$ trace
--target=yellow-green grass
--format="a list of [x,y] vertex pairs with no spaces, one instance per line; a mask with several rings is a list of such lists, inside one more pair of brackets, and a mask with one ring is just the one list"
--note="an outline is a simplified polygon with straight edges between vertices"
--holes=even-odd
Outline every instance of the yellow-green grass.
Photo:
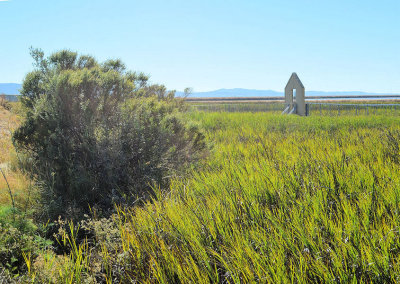
[[[11,110],[12,111],[0,107],[0,165],[5,175],[15,199],[17,206],[21,207],[25,206],[26,199],[28,195],[26,194],[30,184],[28,179],[16,168],[16,164],[17,158],[15,150],[12,144],[11,136],[13,131],[18,127],[21,118]],[[8,187],[5,179],[0,172],[0,206],[7,205],[11,205],[11,202]],[[15,103],[11,105],[14,107]]]
[[201,122],[206,129],[208,139],[213,146],[209,157],[200,168],[193,169],[191,177],[175,179],[168,193],[158,193],[158,198],[142,207],[119,211],[113,222],[117,231],[117,239],[98,237],[98,246],[91,250],[87,243],[77,245],[66,235],[64,241],[71,243],[72,251],[63,266],[50,252],[40,258],[39,264],[29,261],[31,274],[39,282],[48,279],[71,282],[99,274],[110,283],[112,279],[123,282],[166,283],[213,283],[225,281],[233,283],[260,282],[280,283],[339,282],[400,282],[400,155],[399,151],[400,117],[372,116],[312,117],[284,116],[260,113],[192,113],[192,118]]

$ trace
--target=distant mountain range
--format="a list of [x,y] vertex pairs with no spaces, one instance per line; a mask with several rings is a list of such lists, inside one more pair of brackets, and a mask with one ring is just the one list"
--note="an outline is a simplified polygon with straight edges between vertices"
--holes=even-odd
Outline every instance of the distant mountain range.
[[0,83],[0,94],[15,95],[16,95],[20,94],[19,90],[22,86],[21,84],[13,83]]
[[[197,98],[216,97],[275,97],[284,96],[283,92],[281,92],[270,90],[257,90],[236,88],[234,89],[221,89],[213,91],[203,92],[196,92],[192,93],[189,97]],[[352,96],[375,95],[400,95],[399,93],[395,94],[396,93],[373,93],[353,91],[351,92],[339,92],[309,91],[306,90],[306,96]],[[15,83],[0,83],[0,94],[15,95],[20,95],[19,91],[23,85]],[[185,94],[182,92],[176,92],[176,96],[182,96]]]
[[[277,97],[284,96],[285,93],[271,90],[257,90],[236,88],[234,89],[221,89],[213,91],[203,92],[194,92],[188,97],[199,98],[203,98],[210,97],[208,98],[217,97]],[[357,96],[372,95],[376,96],[391,95],[400,95],[399,93],[374,93],[354,91],[348,92],[338,92],[334,91],[330,92],[320,91],[306,91],[306,96]],[[178,96],[182,96],[185,94],[182,92],[177,92],[176,95]]]

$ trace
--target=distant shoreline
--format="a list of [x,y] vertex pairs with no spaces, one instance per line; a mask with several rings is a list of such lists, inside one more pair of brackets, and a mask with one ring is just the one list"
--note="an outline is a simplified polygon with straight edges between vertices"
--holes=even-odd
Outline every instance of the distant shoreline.
[[[283,96],[275,97],[196,97],[191,97],[185,98],[185,101],[190,102],[204,102],[202,103],[209,102],[261,102],[266,101],[273,102],[273,101],[280,102],[285,100]],[[367,100],[387,100],[400,99],[400,95],[356,95],[352,96],[348,95],[342,96],[306,96],[306,100],[358,100],[362,99]]]
[[21,95],[14,95],[0,94],[0,96],[4,96],[5,99],[10,102],[16,102],[18,101],[18,97]]

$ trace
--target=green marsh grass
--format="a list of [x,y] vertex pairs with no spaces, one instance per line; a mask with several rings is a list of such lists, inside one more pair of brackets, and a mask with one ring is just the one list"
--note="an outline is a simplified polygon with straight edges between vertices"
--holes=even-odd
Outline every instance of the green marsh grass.
[[[190,177],[174,179],[168,192],[158,192],[156,199],[148,202],[143,206],[130,209],[119,209],[112,221],[118,234],[113,239],[97,238],[95,246],[75,245],[68,262],[76,267],[69,267],[78,278],[68,278],[66,273],[62,273],[64,282],[91,277],[109,282],[178,283],[236,283],[259,282],[279,283],[332,282],[400,282],[400,272],[400,154],[399,150],[400,132],[400,117],[375,116],[303,117],[258,113],[191,113],[192,118],[203,123],[211,146],[210,155],[200,168],[193,169]],[[72,243],[73,236],[64,238]]]

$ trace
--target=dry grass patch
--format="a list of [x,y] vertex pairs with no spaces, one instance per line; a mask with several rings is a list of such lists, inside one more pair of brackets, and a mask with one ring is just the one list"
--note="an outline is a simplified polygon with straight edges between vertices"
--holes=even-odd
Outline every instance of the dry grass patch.
[[[12,143],[11,137],[13,132],[18,126],[21,120],[21,118],[10,110],[3,108],[5,107],[0,106],[0,166],[3,171],[4,172],[11,190],[14,194],[17,205],[21,207],[25,205],[27,196],[28,196],[27,191],[30,186],[30,182],[28,178],[21,173],[16,167],[17,156]],[[8,193],[8,187],[6,181],[2,175],[0,175],[0,206],[3,205],[10,204],[10,197]]]

